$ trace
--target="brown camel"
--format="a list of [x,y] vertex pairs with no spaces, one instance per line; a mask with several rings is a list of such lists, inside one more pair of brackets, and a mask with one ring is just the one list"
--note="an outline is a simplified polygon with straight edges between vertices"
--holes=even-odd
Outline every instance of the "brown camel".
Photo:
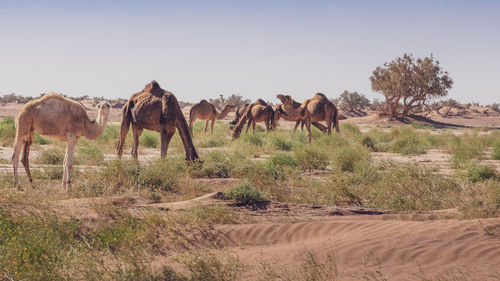
[[[278,124],[279,119],[283,119],[287,121],[294,122],[296,122],[292,135],[293,133],[294,135],[300,123],[302,131],[305,124],[305,122],[304,118],[297,119],[286,113],[283,108],[283,104],[278,104],[273,108],[275,113],[271,128],[276,128]],[[312,122],[312,125],[316,127],[324,133],[328,130],[325,126],[320,123],[316,122]],[[300,107],[300,103],[293,101],[295,103]]]
[[334,126],[337,132],[339,132],[338,111],[334,104],[324,95],[318,92],[313,98],[306,100],[303,104],[298,107],[296,102],[288,95],[277,95],[277,98],[281,100],[283,104],[283,110],[293,118],[303,118],[308,132],[308,142],[311,142],[311,135],[310,128],[311,122],[318,122],[325,121],[328,134],[331,134],[331,127]]
[[67,141],[67,146],[63,166],[63,177],[62,184],[64,188],[71,188],[71,171],[73,163],[75,148],[80,137],[84,136],[88,139],[95,139],[101,135],[106,125],[111,105],[105,101],[98,104],[98,114],[96,120],[90,120],[84,106],[77,102],[54,93],[50,93],[38,99],[32,100],[26,104],[16,118],[16,135],[14,143],[14,152],[12,158],[14,170],[14,185],[20,189],[18,178],[18,167],[19,157],[22,149],[23,153],[21,161],[27,173],[30,183],[33,182],[30,171],[29,164],[29,150],[34,138],[34,132],[37,131],[42,135],[51,138],[63,141]]
[[189,128],[192,136],[193,134],[192,128],[194,122],[198,119],[206,121],[205,125],[204,134],[206,134],[207,129],[209,121],[211,121],[211,134],[213,133],[213,129],[215,120],[220,120],[227,116],[227,114],[236,107],[232,105],[225,105],[221,112],[218,112],[215,106],[211,103],[203,99],[198,103],[192,106],[190,111],[189,118]]
[[249,104],[243,104],[239,106],[238,106],[235,111],[235,116],[234,120],[229,123],[232,125],[236,125],[241,117],[245,111],[246,109]]
[[237,124],[234,128],[232,134],[233,138],[238,138],[245,123],[248,119],[247,127],[245,133],[247,133],[250,125],[252,125],[253,129],[253,134],[255,134],[255,126],[257,122],[264,122],[267,132],[271,129],[272,122],[274,118],[274,111],[271,106],[264,101],[260,99],[255,102],[251,104],[247,107],[245,111],[240,118]]
[[163,159],[166,155],[169,143],[177,128],[182,139],[186,154],[186,160],[190,161],[198,158],[187,123],[176,98],[172,93],[162,89],[155,80],[146,85],[142,91],[132,95],[123,107],[120,136],[119,142],[117,148],[118,157],[121,158],[126,136],[132,123],[133,135],[134,142],[131,154],[134,159],[138,159],[138,148],[139,138],[144,129],[159,132],[161,139],[161,156]]

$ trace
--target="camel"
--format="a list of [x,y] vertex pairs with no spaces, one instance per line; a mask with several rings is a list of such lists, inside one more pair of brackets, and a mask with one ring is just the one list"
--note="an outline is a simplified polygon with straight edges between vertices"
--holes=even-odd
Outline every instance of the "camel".
[[212,134],[214,125],[216,119],[220,120],[227,116],[230,111],[234,110],[235,106],[231,105],[225,105],[221,112],[218,112],[215,106],[211,103],[203,99],[198,103],[192,106],[190,110],[189,117],[189,128],[192,136],[193,134],[192,128],[194,122],[198,119],[206,121],[205,126],[204,133],[206,136],[206,133],[209,121],[211,121],[211,129],[210,133]]
[[[283,104],[277,104],[273,109],[275,113],[271,128],[276,128],[278,124],[279,119],[283,119],[287,121],[294,122],[296,122],[292,135],[295,134],[296,131],[300,123],[302,131],[305,124],[305,121],[302,117],[301,119],[295,118],[285,112],[283,108]],[[328,130],[325,126],[320,123],[316,122],[312,122],[312,124],[324,133]],[[299,108],[301,104],[294,101],[293,100],[294,104],[298,104]]]
[[63,166],[63,173],[62,186],[69,190],[71,187],[71,173],[74,157],[75,148],[80,137],[83,136],[89,139],[95,139],[101,135],[106,125],[111,105],[106,102],[102,102],[97,105],[98,111],[97,118],[91,121],[88,116],[85,108],[82,104],[54,93],[49,93],[38,99],[32,100],[26,104],[16,118],[16,136],[14,142],[14,152],[12,158],[14,170],[14,186],[21,190],[18,179],[18,167],[19,157],[22,149],[23,153],[21,161],[25,169],[31,184],[33,183],[29,165],[29,150],[34,138],[34,132],[37,131],[42,135],[51,138],[63,141],[67,141],[67,146]]
[[229,123],[232,125],[236,125],[249,104],[243,104],[239,106],[238,106],[235,111],[235,116],[234,120]]
[[121,159],[126,136],[132,123],[132,129],[134,142],[131,154],[134,159],[138,160],[138,148],[139,138],[144,129],[159,132],[161,139],[161,157],[165,159],[170,141],[176,130],[178,130],[184,146],[187,161],[199,159],[193,143],[189,128],[176,98],[172,93],[162,89],[158,83],[153,80],[141,91],[132,95],[123,107],[119,142],[117,148],[118,157]]
[[314,97],[305,101],[298,108],[296,102],[288,95],[277,94],[277,98],[281,100],[283,104],[283,110],[293,118],[303,118],[305,122],[306,128],[308,131],[308,142],[311,143],[311,133],[310,128],[311,122],[318,122],[325,121],[327,125],[327,132],[330,136],[332,124],[334,126],[337,132],[339,132],[338,111],[334,104],[324,95],[321,93],[317,93]]
[[264,101],[260,99],[255,102],[249,105],[245,110],[237,124],[234,128],[232,134],[233,138],[238,138],[245,123],[248,119],[248,122],[245,133],[247,133],[251,124],[253,128],[253,134],[255,134],[255,126],[257,122],[264,122],[267,132],[271,129],[272,122],[274,118],[274,111],[271,106]]

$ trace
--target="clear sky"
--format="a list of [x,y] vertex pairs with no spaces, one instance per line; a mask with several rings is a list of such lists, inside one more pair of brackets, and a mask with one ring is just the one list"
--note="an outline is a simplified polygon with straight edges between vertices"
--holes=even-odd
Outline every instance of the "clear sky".
[[240,1],[111,1],[103,0],[69,1],[40,0],[36,1],[12,0],[0,0],[0,94],[16,93],[26,96],[37,96],[41,93],[53,91],[73,96],[83,95],[127,98],[153,79],[157,80],[163,88],[172,91],[180,100],[195,102],[201,99],[236,93],[253,100],[260,97],[275,102],[276,93],[288,93],[300,101],[321,92],[332,98],[336,97],[344,90],[357,91],[372,99],[383,95],[372,92],[369,77],[376,67],[406,52],[421,58],[433,53],[455,82],[448,96],[463,102],[479,101],[482,105],[500,101],[500,1],[272,1],[268,0]]

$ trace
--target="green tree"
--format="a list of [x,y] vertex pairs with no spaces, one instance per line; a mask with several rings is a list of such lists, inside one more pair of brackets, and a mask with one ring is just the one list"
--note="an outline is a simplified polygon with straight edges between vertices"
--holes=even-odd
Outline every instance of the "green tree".
[[369,100],[365,95],[361,94],[360,95],[357,91],[351,92],[345,90],[340,96],[338,100],[339,102],[340,107],[344,110],[352,111],[356,111],[366,107],[370,106],[371,104]]
[[386,102],[386,112],[392,117],[402,117],[407,116],[411,109],[416,106],[420,106],[425,103],[433,99],[446,96],[454,81],[448,76],[448,72],[444,71],[440,66],[438,60],[435,60],[432,54],[428,57],[415,59],[412,54],[405,54],[401,57],[399,57],[392,61],[376,68],[370,78],[373,91],[380,92],[385,96]]

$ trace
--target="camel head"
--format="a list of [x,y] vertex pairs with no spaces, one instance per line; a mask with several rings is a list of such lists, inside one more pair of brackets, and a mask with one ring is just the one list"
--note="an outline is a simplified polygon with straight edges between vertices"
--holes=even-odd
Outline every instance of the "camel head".
[[100,112],[103,112],[108,113],[111,107],[111,104],[109,102],[103,101],[104,102],[99,102],[96,106]]
[[278,94],[276,97],[285,105],[293,105],[293,100],[291,96],[290,95],[286,95]]

